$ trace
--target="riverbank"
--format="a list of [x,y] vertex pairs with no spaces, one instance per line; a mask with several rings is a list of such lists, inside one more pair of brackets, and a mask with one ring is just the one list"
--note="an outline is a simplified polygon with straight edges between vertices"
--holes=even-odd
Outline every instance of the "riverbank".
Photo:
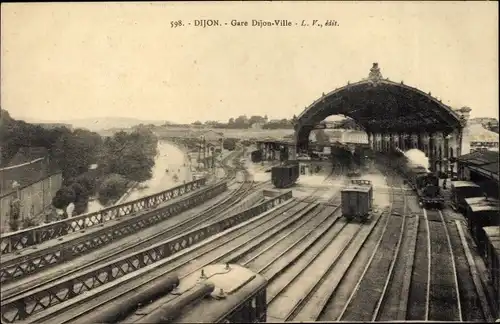
[[151,179],[139,184],[133,189],[120,199],[120,203],[134,200],[160,192],[179,185],[185,182],[192,181],[192,174],[186,148],[178,144],[162,140],[158,142],[158,154],[153,171],[153,175]]

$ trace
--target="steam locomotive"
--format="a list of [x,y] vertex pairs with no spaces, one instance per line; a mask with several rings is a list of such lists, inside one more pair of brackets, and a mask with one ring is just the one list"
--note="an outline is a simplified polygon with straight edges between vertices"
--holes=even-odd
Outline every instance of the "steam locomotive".
[[413,163],[406,157],[402,151],[396,148],[393,156],[388,159],[388,163],[401,174],[405,177],[405,182],[417,193],[419,200],[419,204],[425,208],[433,208],[442,209],[444,206],[444,197],[439,186],[439,179],[437,175],[431,172],[426,168],[424,166]]

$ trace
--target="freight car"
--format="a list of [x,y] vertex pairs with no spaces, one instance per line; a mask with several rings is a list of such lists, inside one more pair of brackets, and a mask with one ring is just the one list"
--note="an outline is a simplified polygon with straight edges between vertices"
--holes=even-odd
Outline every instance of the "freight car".
[[225,149],[229,151],[234,151],[236,147],[236,144],[237,140],[232,138],[227,138],[223,140],[223,149]]
[[262,160],[262,151],[260,150],[256,150],[251,152],[251,161],[254,163],[260,163]]
[[199,272],[193,273],[182,279],[176,289],[166,296],[137,313],[136,318],[126,322],[143,323],[247,323],[266,322],[267,316],[266,294],[267,280],[262,276],[236,264],[217,264],[205,267]]
[[371,181],[365,180],[352,180],[350,186],[342,190],[341,193],[342,215],[349,220],[356,218],[362,219],[362,221],[366,220],[369,216],[373,206],[373,189]]
[[451,204],[452,208],[460,212],[465,212],[467,207],[465,199],[466,200],[467,198],[482,197],[486,196],[480,186],[472,182],[468,181],[451,181]]
[[496,318],[500,318],[500,227],[496,226],[490,227],[484,227],[483,230],[485,235],[484,258],[488,271],[489,276],[494,290],[493,313],[496,314]]
[[472,236],[479,246],[483,243],[481,241],[482,239],[481,232],[483,227],[492,226],[500,226],[500,219],[499,215],[500,211],[500,200],[488,197],[476,197],[474,198],[467,198],[465,199],[467,207],[465,216],[466,216],[468,226]]
[[291,186],[295,183],[299,176],[299,164],[290,164],[288,165],[283,165],[272,167],[271,172],[271,178],[273,185],[277,188],[287,188]]

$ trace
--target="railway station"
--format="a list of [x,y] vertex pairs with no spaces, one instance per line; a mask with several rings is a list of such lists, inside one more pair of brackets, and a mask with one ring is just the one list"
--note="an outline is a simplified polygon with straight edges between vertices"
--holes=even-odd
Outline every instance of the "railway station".
[[[461,195],[458,188],[467,181],[479,182],[485,189],[498,182],[498,159],[488,152],[461,153],[463,131],[469,110],[453,110],[431,94],[383,77],[379,65],[374,63],[367,78],[322,95],[298,116],[293,140],[260,139],[251,145],[221,143],[221,160],[200,153],[199,161],[223,171],[221,176],[214,173],[156,194],[94,212],[2,235],[0,241],[2,260],[0,271],[2,287],[2,323],[103,323],[345,321],[493,321],[500,317],[498,259],[499,244],[498,201],[483,195]],[[322,144],[311,142],[308,135],[315,129],[322,129],[322,120],[336,113],[355,119],[368,132],[367,142],[344,141]],[[323,185],[314,186],[299,179],[337,163],[367,167],[334,174],[333,169],[320,176]],[[428,157],[430,167],[412,165],[405,153],[411,149],[419,149]],[[457,170],[449,200],[445,197],[438,175]],[[450,207],[448,202],[465,207],[464,216]],[[197,142],[191,138],[190,145],[197,148]]]

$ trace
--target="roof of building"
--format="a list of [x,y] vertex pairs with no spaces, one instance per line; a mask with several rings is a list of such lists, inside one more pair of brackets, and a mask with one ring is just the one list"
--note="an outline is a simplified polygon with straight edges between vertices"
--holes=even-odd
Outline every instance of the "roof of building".
[[471,153],[461,156],[457,158],[460,163],[465,165],[472,170],[480,173],[490,178],[499,181],[499,156],[498,152],[490,151],[476,151]]
[[46,157],[48,154],[48,150],[44,147],[21,147],[11,160],[8,162],[7,167],[19,165],[33,161],[37,159]]
[[499,142],[499,134],[484,128],[484,126],[480,124],[468,124],[466,128],[464,130],[465,135],[468,136],[468,141],[471,142]]
[[12,158],[7,167],[0,169],[0,196],[3,196],[15,190],[13,186],[14,182],[18,184],[20,189],[42,180],[54,174],[61,172],[57,165],[47,158],[48,154],[47,150],[44,148],[32,148],[24,147],[19,149],[18,153]]

